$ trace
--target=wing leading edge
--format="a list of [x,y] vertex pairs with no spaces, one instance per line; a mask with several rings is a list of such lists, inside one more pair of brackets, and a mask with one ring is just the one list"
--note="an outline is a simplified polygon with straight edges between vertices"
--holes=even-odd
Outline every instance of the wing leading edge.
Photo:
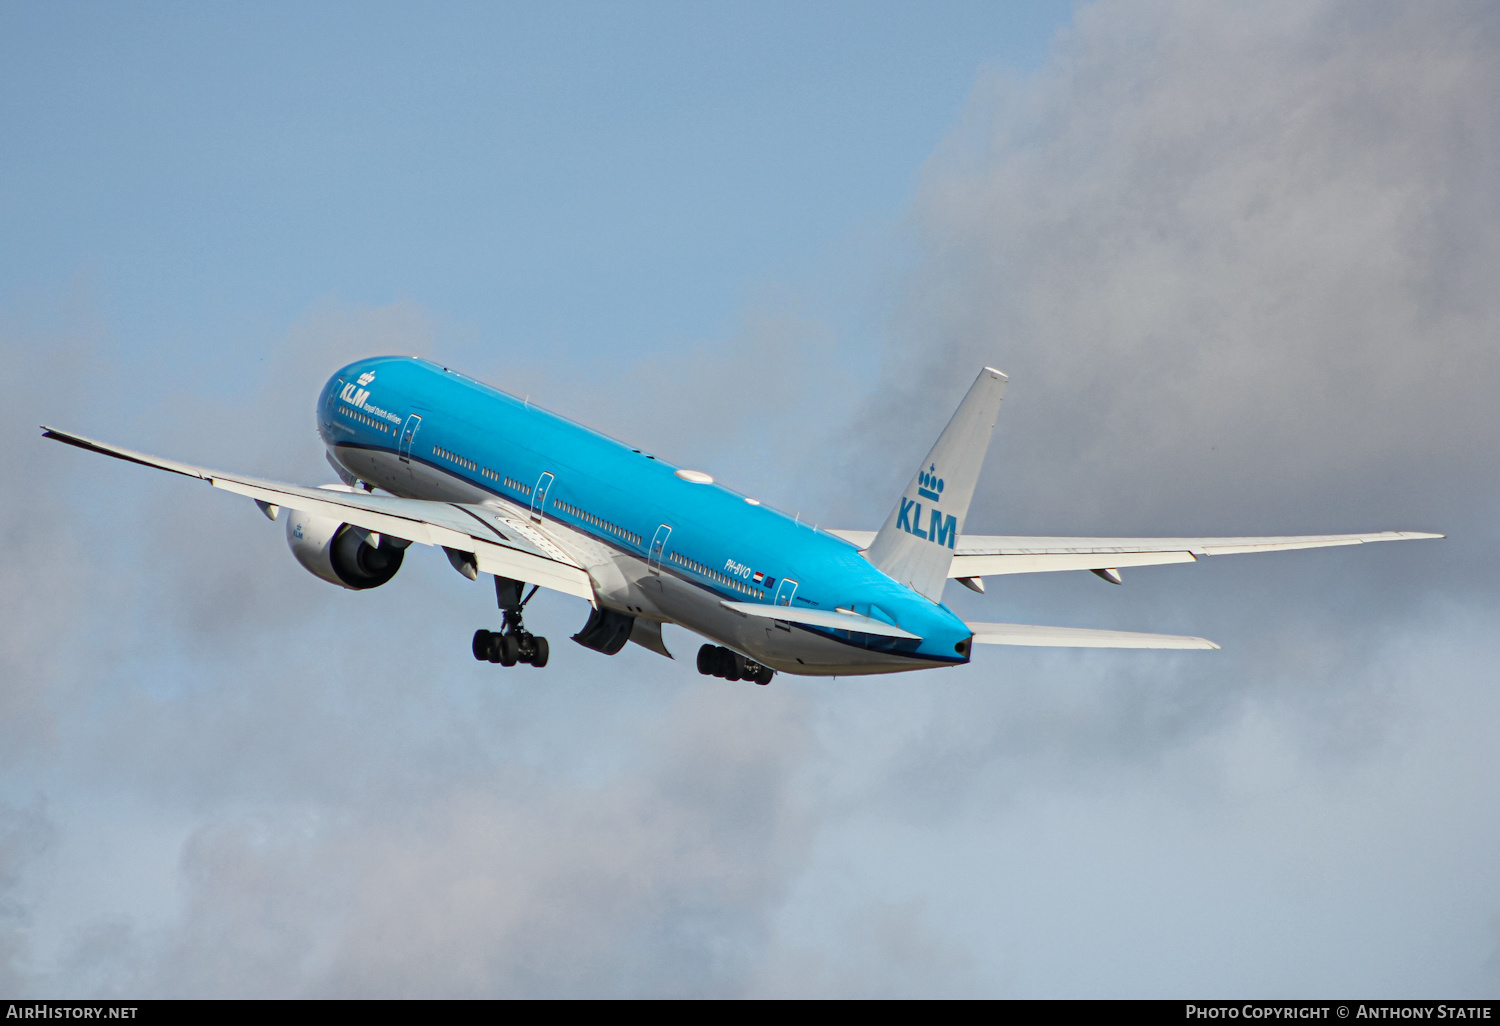
[[[1256,537],[1186,538],[1088,538],[966,535],[958,538],[948,575],[950,579],[1025,573],[1104,569],[1192,562],[1204,556],[1295,550],[1393,541],[1443,538],[1441,534],[1405,531],[1389,531],[1369,533],[1329,535]],[[874,532],[837,530],[829,532],[862,549],[870,544]]]
[[336,519],[358,528],[414,542],[473,554],[479,571],[526,581],[592,601],[595,597],[587,573],[555,546],[544,549],[511,523],[500,511],[487,506],[308,488],[225,473],[144,454],[43,426],[43,436],[111,457],[207,481],[211,486],[248,497],[265,506],[284,507]]

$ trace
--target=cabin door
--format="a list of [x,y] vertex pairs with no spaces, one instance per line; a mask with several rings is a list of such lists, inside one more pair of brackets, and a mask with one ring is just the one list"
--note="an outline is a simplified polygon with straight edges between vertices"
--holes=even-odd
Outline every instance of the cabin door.
[[[789,606],[799,583],[794,580],[783,578],[778,584],[774,599],[774,606]],[[766,628],[766,639],[768,647],[774,650],[779,643],[782,636],[778,632],[790,633],[792,629],[789,622],[781,620],[773,620],[772,625]]]
[[532,493],[530,513],[532,521],[541,522],[544,514],[549,490],[554,480],[554,475],[548,471],[541,474]]
[[664,524],[659,526],[653,537],[649,552],[648,565],[651,572],[660,575],[660,563],[663,556],[665,543],[672,530],[670,526]]
[[415,436],[420,426],[422,418],[418,415],[413,414],[408,417],[402,430],[399,446],[399,457],[402,462],[409,463]]
[[778,606],[789,606],[798,586],[798,582],[794,580],[783,578],[777,588],[774,604]]

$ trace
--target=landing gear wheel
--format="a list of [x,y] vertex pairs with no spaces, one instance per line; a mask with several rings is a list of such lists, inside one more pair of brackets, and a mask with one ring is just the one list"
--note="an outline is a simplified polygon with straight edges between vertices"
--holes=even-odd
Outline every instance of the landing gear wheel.
[[495,580],[497,600],[502,614],[503,625],[500,634],[483,630],[476,632],[473,645],[476,658],[487,658],[490,662],[510,667],[519,662],[539,667],[546,666],[550,650],[546,639],[533,636],[523,628],[522,617],[525,606],[539,589],[535,584],[522,599],[523,582],[496,575]]
[[769,683],[776,671],[727,648],[706,644],[701,646],[697,655],[697,668],[701,674],[714,676],[733,681],[743,680],[763,684]]
[[525,631],[521,620],[524,607],[539,589],[535,585],[523,599],[521,594],[525,586],[522,582],[496,576],[496,597],[503,616],[502,631],[498,633],[479,628],[474,634],[471,647],[474,658],[509,667],[523,661],[537,667],[546,666],[549,650],[546,638],[538,638]]
[[493,635],[491,661],[506,667],[514,666],[518,660],[520,644],[514,634]]

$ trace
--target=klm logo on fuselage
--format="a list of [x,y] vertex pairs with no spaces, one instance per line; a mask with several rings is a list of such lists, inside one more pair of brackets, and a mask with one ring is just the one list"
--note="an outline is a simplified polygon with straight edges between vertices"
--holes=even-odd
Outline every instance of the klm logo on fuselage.
[[355,384],[346,384],[340,393],[340,398],[344,401],[362,409],[370,394],[368,387],[376,378],[375,372],[367,371],[359,376]]
[[351,383],[345,385],[340,394],[342,400],[357,408],[362,408],[370,394],[369,390]]
[[[936,508],[930,508],[927,526],[924,530],[922,518],[923,508],[921,502],[902,496],[896,522],[899,528],[915,536],[952,549],[956,548],[957,520],[955,515],[946,515]],[[932,465],[918,476],[917,496],[939,503],[945,482],[937,475],[936,468]]]
[[402,422],[399,416],[368,402],[371,392],[366,386],[373,382],[375,376],[374,372],[366,372],[359,377],[355,383],[345,384],[339,393],[340,400],[356,408],[360,409],[394,425],[398,425]]

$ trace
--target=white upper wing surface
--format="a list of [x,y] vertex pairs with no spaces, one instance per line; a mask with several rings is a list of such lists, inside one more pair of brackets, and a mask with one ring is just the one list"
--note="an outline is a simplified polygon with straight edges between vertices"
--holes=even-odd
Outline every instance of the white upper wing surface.
[[480,571],[521,580],[594,601],[593,590],[587,572],[542,533],[501,508],[477,504],[463,504],[302,487],[221,472],[151,456],[43,426],[44,436],[109,456],[207,481],[214,487],[245,496],[267,505],[281,506],[335,519],[362,529],[413,542],[473,553]]
[[[1444,535],[1422,532],[1388,531],[1356,534],[1259,537],[1179,538],[1112,538],[962,535],[957,541],[948,577],[952,579],[1024,573],[1105,569],[1191,562],[1203,556],[1294,550],[1404,540],[1440,538]],[[861,548],[868,546],[875,532],[835,530],[829,532]]]

